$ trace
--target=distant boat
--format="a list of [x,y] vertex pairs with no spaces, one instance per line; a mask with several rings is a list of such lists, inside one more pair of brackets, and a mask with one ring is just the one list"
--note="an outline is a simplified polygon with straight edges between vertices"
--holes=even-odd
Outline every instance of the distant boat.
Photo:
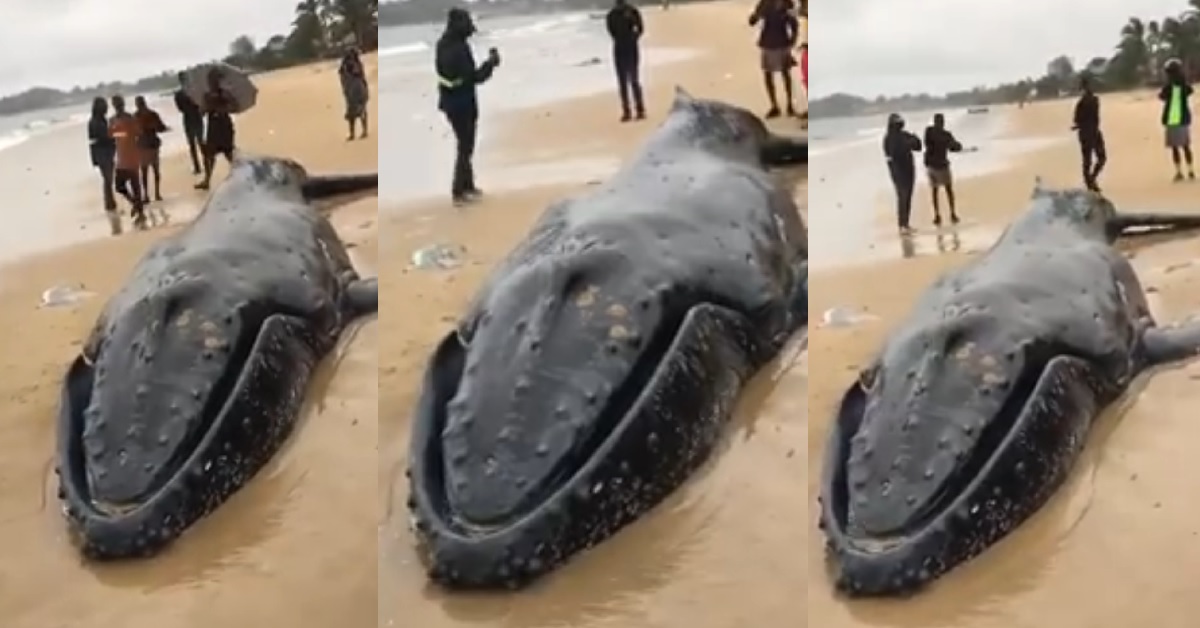
[[990,109],[989,107],[975,107],[971,108],[968,108],[967,113],[970,114],[984,114],[989,113]]

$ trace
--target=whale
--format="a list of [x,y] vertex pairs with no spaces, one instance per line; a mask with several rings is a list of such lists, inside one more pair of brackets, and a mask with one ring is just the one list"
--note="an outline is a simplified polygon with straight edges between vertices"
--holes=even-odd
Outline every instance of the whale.
[[526,236],[491,273],[460,320],[436,346],[428,363],[413,418],[408,457],[409,507],[419,553],[433,582],[451,589],[516,589],[530,584],[650,511],[710,458],[746,382],[807,326],[807,233],[792,193],[771,171],[779,164],[794,164],[806,143],[772,135],[756,115],[730,104],[698,98],[679,88],[667,117],[611,179],[549,206]]
[[1145,293],[1130,262],[1116,249],[1117,239],[1176,234],[1200,228],[1200,216],[1120,213],[1111,201],[1092,191],[1050,189],[1038,184],[1028,207],[984,254],[941,277],[918,298],[909,316],[892,332],[877,355],[846,390],[837,409],[824,454],[819,503],[829,567],[835,588],[850,596],[899,596],[912,594],[996,544],[1046,504],[1068,476],[1100,414],[1126,392],[1136,377],[1155,366],[1194,357],[1200,349],[1200,323],[1158,325],[1150,311]]
[[160,552],[250,481],[270,461],[293,431],[314,369],[352,322],[377,310],[377,280],[359,277],[341,240],[318,205],[372,193],[378,186],[377,174],[313,176],[294,160],[238,153],[226,180],[217,185],[192,223],[153,244],[118,291],[106,303],[91,332],[63,378],[57,423],[56,462],[58,493],[70,534],[83,556],[94,561],[146,557]]

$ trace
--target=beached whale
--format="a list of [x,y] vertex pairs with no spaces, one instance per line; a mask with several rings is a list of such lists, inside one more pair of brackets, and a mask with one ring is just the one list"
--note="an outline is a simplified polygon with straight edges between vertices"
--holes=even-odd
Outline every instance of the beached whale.
[[62,389],[57,441],[58,492],[71,530],[86,557],[106,559],[153,555],[249,481],[280,447],[295,424],[313,369],[355,317],[377,310],[376,279],[360,279],[334,229],[312,203],[319,199],[369,192],[377,187],[377,174],[312,178],[293,160],[240,156],[192,224],[155,244],[135,267],[125,286],[108,301],[83,349],[67,371]]
[[451,587],[521,587],[581,551],[604,540],[660,502],[710,455],[744,383],[807,323],[807,240],[801,216],[789,190],[775,182],[764,166],[763,148],[773,141],[761,120],[742,108],[693,98],[680,90],[664,123],[609,182],[549,207],[524,241],[494,270],[456,329],[441,341],[430,360],[414,420],[409,465],[411,512],[431,579]]
[[1071,470],[1098,415],[1129,387],[1131,380],[1151,366],[1195,355],[1200,349],[1200,323],[1160,328],[1151,318],[1144,292],[1129,261],[1112,247],[1116,237],[1142,231],[1200,228],[1200,216],[1119,214],[1102,196],[1086,191],[1037,191],[1028,212],[1016,220],[986,254],[941,278],[919,298],[911,315],[888,339],[879,356],[844,394],[827,444],[821,488],[821,520],[836,586],[850,595],[887,595],[911,592],[996,543],[1046,503]]

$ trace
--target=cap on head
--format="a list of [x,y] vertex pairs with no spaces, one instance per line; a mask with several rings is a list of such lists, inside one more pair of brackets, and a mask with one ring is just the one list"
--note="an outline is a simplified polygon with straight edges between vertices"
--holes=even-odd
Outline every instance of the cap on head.
[[899,128],[903,127],[905,122],[902,116],[898,113],[890,113],[887,120],[887,125],[890,127],[894,127]]

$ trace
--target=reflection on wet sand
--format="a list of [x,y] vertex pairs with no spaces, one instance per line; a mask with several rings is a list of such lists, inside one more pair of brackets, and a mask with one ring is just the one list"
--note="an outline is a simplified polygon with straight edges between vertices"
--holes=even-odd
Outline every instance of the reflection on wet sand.
[[[221,625],[232,626],[273,625],[312,627],[371,625],[376,591],[371,562],[377,560],[370,502],[361,490],[374,476],[375,421],[377,412],[375,322],[368,322],[345,334],[333,356],[318,369],[295,434],[278,457],[221,508],[197,524],[166,551],[153,559],[106,564],[83,563],[68,540],[54,494],[50,463],[29,470],[34,477],[4,479],[4,489],[28,483],[43,488],[37,507],[0,520],[0,537],[21,540],[5,547],[5,560],[0,562],[0,594],[5,628],[183,626]],[[31,420],[22,420],[27,429],[37,430],[50,460],[53,407],[27,408]],[[69,591],[69,596],[46,595],[53,590]]]
[[[1200,512],[1191,501],[1188,480],[1200,471],[1192,449],[1200,439],[1200,428],[1191,409],[1200,401],[1200,362],[1157,369],[1139,379],[1128,394],[1100,419],[1078,464],[1051,502],[1007,538],[908,600],[847,600],[834,594],[825,570],[822,536],[810,522],[808,611],[813,625],[829,628],[880,626],[903,628],[1117,628],[1149,621],[1156,626],[1177,627],[1194,626],[1200,603],[1194,596],[1194,575],[1200,562]],[[1140,249],[1134,263],[1148,291],[1156,292],[1155,311],[1161,321],[1180,320],[1200,311],[1200,269],[1177,265],[1200,251],[1194,240]],[[815,471],[819,466],[837,394],[871,353],[838,349],[837,339],[821,338],[818,359],[837,377],[816,384],[813,396],[814,418],[810,435],[810,499],[816,501]],[[857,332],[870,337],[870,346],[877,347],[896,312],[889,311],[884,322]],[[921,267],[918,273],[937,274]]]

